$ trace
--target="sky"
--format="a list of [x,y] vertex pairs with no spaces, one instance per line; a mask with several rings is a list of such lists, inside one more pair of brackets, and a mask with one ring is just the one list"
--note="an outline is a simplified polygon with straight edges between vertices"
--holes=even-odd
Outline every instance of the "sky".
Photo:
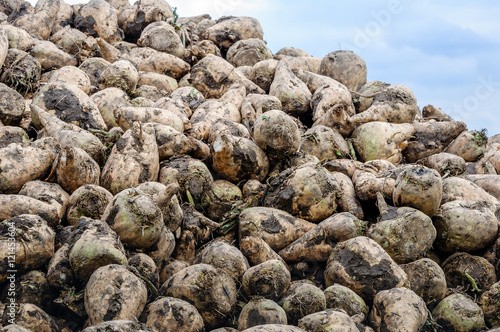
[[432,1],[428,0],[413,1],[409,0],[357,0],[345,1],[323,0],[305,2],[294,0],[169,0],[169,5],[178,8],[177,12],[181,17],[208,14],[214,19],[228,15],[253,17],[259,20],[264,31],[264,39],[274,54],[283,47],[290,46],[302,49],[314,56],[322,57],[336,50],[351,50],[363,58],[368,68],[368,80],[378,80],[393,84],[403,84],[410,88],[416,97],[420,108],[430,104],[440,108],[456,120],[464,121],[470,130],[487,129],[489,136],[500,134],[500,73],[500,2],[492,0],[477,1],[451,0]]
[[217,0],[213,1],[193,0],[170,0],[169,4],[176,7],[180,17],[208,13],[215,19],[223,15],[248,16],[257,18],[263,27],[265,40],[273,53],[286,46],[293,46],[304,50],[313,56],[322,57],[336,50],[351,50],[363,58],[368,68],[368,80],[378,80],[393,84],[407,85],[413,92],[421,109],[429,103],[440,108],[456,120],[464,121],[470,130],[487,129],[490,136],[500,133],[500,19],[500,1],[431,1],[391,0],[341,1],[323,0],[307,2],[292,0],[251,0]]

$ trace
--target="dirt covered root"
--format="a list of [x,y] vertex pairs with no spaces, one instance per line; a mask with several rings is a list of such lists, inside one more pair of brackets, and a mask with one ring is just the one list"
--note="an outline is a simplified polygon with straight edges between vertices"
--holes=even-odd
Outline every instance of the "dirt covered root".
[[278,98],[282,105],[282,110],[288,114],[296,116],[303,115],[309,111],[310,107],[309,103],[312,97],[311,93],[304,82],[297,78],[290,68],[286,61],[283,60],[278,63],[272,83],[269,89],[269,95]]
[[350,156],[351,152],[347,142],[344,139],[337,131],[328,127],[321,125],[317,125],[308,130],[303,134],[301,136],[300,144],[297,151],[306,154],[315,156],[320,160],[328,160],[341,159]]
[[55,115],[60,119],[68,123],[77,125],[83,129],[106,129],[106,125],[99,112],[98,108],[86,94],[76,86],[62,82],[52,82],[39,89],[33,98],[33,104],[41,108],[46,111],[55,110]]
[[192,86],[198,90],[207,98],[219,98],[230,89],[231,85],[235,83],[240,83],[244,85],[250,93],[260,93],[264,92],[261,88],[241,74],[239,74],[231,64],[222,58],[209,54],[192,67],[191,74]]
[[2,99],[0,102],[0,120],[4,125],[11,126],[15,126],[19,125],[22,119],[26,106],[23,98],[18,92],[6,85],[0,82],[0,94],[2,95]]
[[431,217],[436,213],[441,203],[442,195],[442,181],[438,172],[423,166],[410,166],[398,175],[393,194],[393,201],[398,206],[408,206],[419,210]]
[[447,289],[447,284],[445,274],[442,268],[434,261],[428,258],[423,258],[410,263],[401,265],[401,267],[407,275],[408,279],[408,288],[415,292],[417,294],[430,306],[434,306],[445,297]]
[[188,157],[175,157],[161,163],[161,169],[158,181],[166,185],[173,183],[178,183],[183,197],[188,201],[194,204],[199,204],[203,199],[205,194],[209,193],[214,181],[213,176],[208,168],[202,161]]
[[69,200],[66,212],[66,217],[70,225],[77,225],[79,218],[83,216],[96,220],[100,220],[103,213],[108,204],[113,199],[113,195],[104,188],[91,184],[82,186],[73,192],[69,199]]
[[149,304],[143,313],[141,319],[149,327],[150,327],[156,331],[170,331],[193,332],[201,332],[205,331],[203,319],[196,308],[190,303],[180,299],[171,297],[163,297]]
[[0,176],[0,193],[5,194],[14,194],[18,193],[22,186],[28,182],[40,178],[49,174],[52,164],[57,156],[58,146],[57,141],[52,138],[47,138],[31,142],[12,144],[0,149],[0,169],[2,169]]
[[247,332],[304,332],[305,330],[301,328],[295,326],[279,324],[266,324],[264,325],[258,325],[245,330]]
[[497,282],[497,278],[494,266],[483,257],[475,256],[467,253],[459,252],[447,258],[442,264],[443,270],[446,277],[447,283],[450,287],[459,288],[471,295],[480,294],[489,289],[493,284]]
[[480,299],[480,305],[484,313],[485,319],[488,326],[500,326],[500,283],[497,282],[491,286],[488,290],[484,292]]
[[402,151],[407,147],[409,139],[411,138],[415,131],[412,125],[407,123],[401,124],[397,124],[382,122],[370,122],[361,125],[356,128],[352,134],[352,138],[355,149],[363,161],[367,161],[379,159],[384,159],[396,164],[402,162]]
[[324,290],[325,297],[326,303],[326,307],[337,310],[342,310],[348,314],[349,316],[360,315],[367,317],[369,309],[365,302],[362,298],[349,288],[338,284],[333,284]]
[[484,314],[480,307],[469,297],[462,294],[452,294],[441,301],[432,312],[432,316],[435,321],[443,330],[464,331],[476,331],[485,327]]
[[404,287],[407,283],[407,275],[376,242],[366,237],[361,236],[340,243],[335,247],[329,258],[325,272],[325,282],[327,287],[337,283],[348,287],[354,291],[365,300],[371,301],[377,292],[397,287]]
[[223,270],[235,280],[235,283],[239,282],[241,277],[250,266],[246,258],[237,247],[231,245],[225,241],[215,240],[206,245],[202,250],[200,250],[193,264],[201,264],[199,263],[209,264],[215,267]]
[[350,91],[359,91],[363,85],[366,84],[367,78],[367,71],[365,62],[362,58],[350,51],[336,51],[329,54],[322,59],[319,70],[319,74],[331,77],[332,78],[345,85]]
[[402,85],[391,85],[376,94],[370,107],[366,110],[349,118],[350,123],[359,124],[375,121],[382,121],[392,123],[412,123],[419,112],[416,99],[410,89]]
[[269,157],[275,159],[280,159],[285,157],[296,151],[299,146],[300,138],[300,133],[297,125],[292,118],[282,111],[276,110],[272,110],[264,113],[256,120],[253,130],[253,136],[256,141],[266,152]]
[[93,273],[86,286],[85,291],[85,309],[92,325],[101,322],[111,320],[131,320],[140,316],[146,304],[147,298],[147,288],[143,281],[127,269],[122,265],[111,264],[98,269]]
[[367,236],[379,243],[384,250],[399,264],[409,263],[423,256],[426,252],[430,250],[436,238],[436,230],[432,222],[431,218],[420,211],[407,207],[403,207],[391,211],[381,217],[376,224],[372,225],[367,232]]
[[111,264],[116,264],[125,265],[127,261],[124,248],[117,235],[107,224],[86,218],[81,218],[77,227],[74,228],[70,237],[71,241],[67,244],[67,248],[64,246],[59,249],[56,256],[51,262],[52,269],[49,274],[53,281],[58,279],[59,287],[63,287],[77,281],[66,277],[60,269],[61,267],[65,268],[65,260],[70,265],[72,274],[82,281],[87,281],[98,268]]
[[102,170],[100,181],[101,186],[107,189],[112,193],[115,194],[127,188],[136,186],[141,183],[151,181],[157,181],[160,167],[159,162],[158,148],[153,128],[144,126],[138,122],[134,122],[132,128],[126,131],[113,147],[108,160]]
[[75,27],[80,30],[89,34],[95,37],[99,37],[110,43],[114,43],[123,39],[123,31],[118,28],[118,18],[115,9],[107,2],[103,0],[93,0],[81,7],[81,8],[75,18]]
[[212,220],[216,220],[232,209],[234,205],[239,203],[243,199],[242,192],[239,187],[226,180],[216,180],[213,184],[211,190],[205,194],[202,205],[203,205],[206,211],[206,215]]
[[286,264],[284,260],[261,238],[256,236],[246,236],[240,240],[240,249],[243,254],[248,260],[251,265],[257,265],[266,261],[271,260],[280,260],[284,264]]
[[138,72],[131,62],[124,60],[120,60],[107,67],[100,75],[100,88],[102,89],[112,87],[120,88],[122,90],[128,93],[132,92],[136,88],[139,77]]
[[275,302],[271,300],[263,298],[257,298],[249,301],[243,308],[238,319],[238,330],[241,331],[251,327],[265,324],[287,324],[287,317],[285,312],[282,307]]
[[[30,303],[42,308],[47,301],[51,301],[51,298],[49,290],[49,285],[45,273],[39,270],[33,270],[20,277],[20,282],[16,284],[15,288],[17,303]],[[9,304],[10,300],[8,297],[8,288],[4,288],[0,295],[2,302]]]
[[486,149],[488,141],[485,131],[464,131],[446,148],[446,152],[455,154],[463,158],[467,162],[474,162],[483,155]]
[[[28,331],[37,331],[46,332],[59,331],[62,327],[53,317],[48,314],[41,308],[33,304],[29,303],[20,303],[16,308],[14,316],[15,316],[14,321],[16,325],[6,325],[7,331],[19,331],[23,332]],[[9,316],[5,315],[5,319]],[[11,329],[12,326],[16,326]]]
[[325,310],[314,313],[308,315],[299,320],[298,327],[306,331],[340,331],[355,332],[359,330],[354,320],[342,311],[338,311],[330,309]]
[[280,260],[270,260],[250,268],[242,275],[242,283],[243,289],[248,296],[261,296],[276,301],[282,297],[290,286],[291,276],[286,266]]
[[87,184],[98,185],[100,176],[100,170],[99,166],[84,150],[69,146],[62,148],[57,160],[57,164],[56,173],[57,181],[63,189],[70,193],[71,193],[83,186]]
[[396,330],[417,331],[423,327],[428,317],[428,311],[425,302],[419,296],[409,289],[402,287],[381,291],[375,296],[372,310],[369,317],[371,325],[376,331],[391,330]]
[[293,281],[287,291],[280,300],[279,303],[283,308],[287,316],[289,324],[296,325],[300,319],[306,316],[326,309],[326,301],[324,292],[311,282],[305,281]]
[[38,60],[29,54],[25,52],[10,48],[8,56],[4,65],[3,72],[0,78],[0,81],[10,86],[24,96],[31,92],[36,91],[41,75],[42,68]]
[[212,144],[212,168],[223,177],[233,182],[237,182],[248,179],[255,179],[262,182],[266,177],[269,171],[269,159],[263,150],[253,141],[249,139],[237,137],[223,133],[216,138]]
[[228,50],[227,57],[228,61],[236,67],[245,66],[252,66],[261,61],[268,59],[272,59],[273,55],[271,51],[263,40],[256,38],[252,38],[245,40],[241,40],[232,45]]
[[283,249],[278,253],[286,262],[293,262],[305,260],[312,260],[320,262],[327,260],[337,243],[353,238],[363,233],[366,224],[349,213],[338,213],[328,218],[323,221]]
[[145,324],[132,320],[111,320],[113,321],[108,321],[93,325],[82,330],[82,332],[123,332],[127,331],[146,332],[154,332],[155,330],[149,327]]
[[176,273],[164,284],[160,290],[160,294],[183,299],[194,305],[203,318],[206,327],[210,328],[218,326],[224,321],[228,320],[228,315],[235,306],[237,293],[236,286],[232,278],[226,273],[206,264],[194,264]]
[[30,116],[33,124],[43,135],[42,137],[52,137],[56,139],[61,146],[61,147],[70,146],[84,150],[90,156],[101,166],[105,163],[105,147],[98,137],[94,136],[91,132],[83,129],[76,125],[68,123],[45,111],[41,108],[32,104]]
[[263,31],[261,25],[255,18],[247,17],[231,17],[226,19],[221,19],[214,25],[205,30],[202,36],[204,39],[208,39],[215,43],[220,49],[227,50],[235,43],[240,40],[244,40],[254,38],[263,39]]
[[336,179],[326,169],[319,165],[309,163],[298,167],[288,169],[280,173],[279,175],[268,180],[268,194],[265,199],[263,204],[266,206],[279,208],[296,216],[312,222],[318,222],[325,219],[334,213],[337,207],[337,195],[340,195],[340,187]]
[[254,207],[244,210],[239,217],[239,222],[238,233],[240,241],[249,236],[255,236],[265,241],[271,249],[276,250],[282,249],[297,239],[316,225],[302,219],[297,218],[284,211],[278,209],[262,207]]
[[453,252],[457,251],[474,252],[485,248],[493,243],[497,237],[498,233],[498,221],[495,215],[489,206],[484,202],[462,201],[458,200],[443,204],[433,218],[433,222],[437,232],[437,235],[434,247],[444,252]]
[[[0,269],[0,282],[6,281],[9,275],[7,271],[12,270],[9,264],[9,256],[11,261],[19,271],[27,271],[40,268],[47,263],[54,253],[55,247],[54,248],[55,235],[54,231],[48,226],[46,221],[38,216],[25,214],[0,222],[0,251],[4,258],[1,262]],[[12,241],[8,241],[13,235],[15,239],[15,245],[12,249]]]
[[416,161],[437,153],[443,152],[448,145],[463,131],[466,129],[465,123],[457,121],[451,121],[452,119],[447,120],[449,121],[438,122],[434,121],[418,122],[413,122],[412,125],[415,129],[415,133],[409,143],[407,148],[404,150],[404,154],[408,162],[414,163]]
[[161,211],[150,196],[137,189],[132,188],[126,189],[115,196],[103,213],[102,220],[111,226],[111,227],[118,235],[123,243],[132,248],[141,248],[145,249],[150,247],[159,239],[163,222],[163,216]]

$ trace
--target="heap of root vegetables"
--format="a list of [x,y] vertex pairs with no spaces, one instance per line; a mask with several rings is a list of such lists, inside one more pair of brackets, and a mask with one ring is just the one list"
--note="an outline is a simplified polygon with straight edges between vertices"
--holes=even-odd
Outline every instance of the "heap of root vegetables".
[[248,17],[181,17],[163,0],[142,0],[131,6],[127,0],[97,0],[71,6],[60,0],[40,0],[35,8],[21,0],[0,0],[0,257],[0,331],[420,331],[479,331],[500,326],[500,209],[500,135],[488,137],[484,131],[471,131],[431,104],[420,110],[409,87],[368,80],[365,62],[351,51],[335,51],[320,59],[290,46],[273,54],[267,46],[258,20]]

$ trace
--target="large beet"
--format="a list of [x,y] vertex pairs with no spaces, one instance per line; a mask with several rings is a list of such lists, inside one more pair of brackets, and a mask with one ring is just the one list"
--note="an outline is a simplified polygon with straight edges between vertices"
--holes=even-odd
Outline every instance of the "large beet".
[[283,248],[297,239],[315,226],[314,224],[294,217],[288,213],[278,209],[262,207],[255,207],[247,209],[240,214],[239,219],[239,236],[240,240],[252,235],[262,238],[273,250],[278,250]]
[[0,80],[22,94],[24,94],[35,91],[37,89],[41,74],[42,68],[40,62],[28,53],[11,48],[4,64],[3,74],[1,76]]
[[227,60],[231,63],[236,67],[245,66],[252,66],[257,63],[264,60],[268,59],[272,59],[272,53],[266,45],[265,42],[260,39],[256,38],[249,38],[251,39],[241,40],[232,45],[229,49],[227,55]]
[[0,149],[0,193],[5,194],[11,194],[18,193],[21,188],[25,183],[42,177],[48,175],[52,164],[57,156],[57,142],[52,138],[46,138],[32,142],[11,144],[4,148]]
[[235,247],[226,242],[216,240],[206,245],[198,254],[194,263],[196,264],[205,263],[224,270],[228,274],[232,276],[236,283],[238,282],[245,271],[250,267],[247,260],[239,250]]
[[269,157],[276,159],[281,159],[295,152],[299,146],[300,140],[300,133],[297,125],[292,118],[285,113],[279,110],[272,110],[262,114],[255,122],[253,130],[253,136],[256,141],[266,152]]
[[240,40],[255,38],[263,39],[263,33],[261,25],[256,19],[249,17],[232,17],[227,19],[221,20],[216,24],[204,31],[204,39],[208,39],[214,42],[218,46],[223,49],[229,49],[231,45]]
[[109,224],[117,233],[123,243],[132,248],[147,248],[152,246],[160,237],[161,227],[163,223],[163,216],[161,211],[155,203],[152,198],[141,191],[133,188],[129,188],[122,191],[115,196],[103,213],[102,220]]
[[23,97],[17,92],[14,89],[10,88],[4,84],[0,83],[0,94],[2,95],[2,99],[0,101],[0,121],[5,125],[18,125],[21,121],[26,105],[25,105]]
[[242,285],[243,289],[248,296],[259,296],[276,301],[282,297],[288,289],[290,285],[291,277],[290,273],[285,265],[278,260],[270,260],[250,268],[243,274],[242,281]]
[[406,168],[398,176],[393,194],[393,201],[398,206],[408,206],[419,210],[431,217],[436,213],[441,203],[442,195],[442,181],[438,172],[422,166],[414,166]]
[[255,179],[261,181],[265,179],[269,170],[269,162],[268,158],[262,149],[250,139],[236,137],[226,134],[221,134],[212,144],[213,169],[224,178],[236,182],[248,179]]
[[458,251],[473,252],[484,248],[493,243],[497,237],[499,225],[497,219],[491,209],[483,202],[461,201],[453,201],[442,205],[433,219],[437,232],[437,236],[434,247],[445,252],[453,252]]
[[214,327],[219,325],[226,317],[236,303],[236,285],[230,276],[224,272],[206,264],[197,264],[186,268],[178,272],[169,279],[162,287],[160,291],[166,295],[184,299],[195,306],[200,313],[207,327]]
[[426,322],[428,315],[428,310],[424,302],[416,293],[406,288],[403,287],[380,291],[375,297],[373,308],[370,314],[370,319],[371,325],[378,331],[382,331],[386,329],[389,331],[393,330],[406,331],[416,331],[423,327]]
[[433,319],[444,329],[458,331],[471,331],[478,330],[485,327],[484,314],[480,307],[471,299],[461,294],[452,294],[441,301],[438,305],[432,312]]
[[101,185],[112,193],[115,194],[126,188],[133,187],[143,182],[154,181],[158,180],[159,170],[159,155],[153,128],[144,126],[138,122],[134,122],[133,126],[122,136],[114,146],[108,159],[102,171],[100,181]]
[[89,97],[84,92],[74,85],[60,82],[53,82],[47,84],[37,92],[33,99],[33,104],[46,111],[53,110],[56,116],[60,119],[66,122],[77,125],[84,129],[105,129],[106,126],[97,107]]
[[322,60],[319,71],[320,74],[331,77],[343,84],[353,91],[358,91],[366,83],[367,71],[365,62],[362,58],[350,51],[337,51],[329,54]]
[[76,236],[73,238],[71,246],[67,253],[67,258],[73,272],[80,280],[87,281],[96,269],[111,264],[118,264],[125,265],[127,261],[122,243],[120,241],[117,234],[107,225],[101,222],[96,222],[83,218],[80,222],[76,229]]
[[92,275],[85,289],[85,308],[90,320],[91,324],[99,323],[108,320],[130,320],[139,317],[146,304],[147,298],[147,289],[143,281],[138,277],[121,265],[110,264],[97,269]]
[[383,203],[381,198],[378,202],[381,214],[376,224],[372,225],[368,231],[367,235],[381,245],[397,264],[401,264],[408,263],[419,258],[431,248],[436,237],[436,230],[432,222],[431,218],[420,211],[407,207],[402,207],[397,209],[390,207],[380,207]]
[[200,332],[205,331],[203,319],[196,308],[190,303],[178,298],[168,297],[164,297],[153,302],[148,305],[144,313],[146,325],[158,331],[169,331],[192,332]]
[[460,288],[467,290],[469,294],[479,293],[490,288],[497,280],[494,266],[483,257],[475,256],[462,252],[458,252],[447,258],[442,264],[443,269],[449,287]]
[[201,202],[204,196],[210,189],[214,181],[209,169],[204,163],[196,159],[188,157],[175,157],[162,163],[162,167],[160,172],[159,181],[160,182],[166,185],[173,183],[178,183],[182,194],[188,201],[192,201],[197,204]]
[[70,225],[77,225],[78,219],[83,216],[96,220],[100,220],[105,209],[113,197],[111,193],[105,189],[96,185],[89,184],[80,187],[71,194],[66,211],[66,217]]
[[378,159],[384,159],[394,163],[400,163],[402,160],[402,151],[407,147],[409,138],[410,139],[416,130],[409,124],[395,124],[383,122],[370,122],[361,125],[355,129],[352,135],[354,147],[363,161],[368,161]]
[[[40,268],[47,262],[54,253],[54,244],[55,236],[54,232],[41,217],[33,215],[21,215],[11,219],[5,220],[0,223],[0,246],[3,259],[1,265],[0,281],[3,282],[7,280],[8,272],[14,268],[23,271]],[[11,242],[13,237],[16,242]]]
[[340,193],[340,187],[336,179],[324,168],[320,165],[316,165],[309,163],[298,167],[285,170],[276,177],[269,181],[268,195],[265,197],[264,205],[270,207],[277,207],[301,218],[314,222],[318,222],[324,220],[335,212],[337,205],[337,197]]
[[114,43],[123,39],[123,31],[118,26],[118,18],[115,10],[107,1],[101,0],[92,0],[83,6],[75,18],[75,27],[95,37],[99,37],[110,43]]
[[244,85],[250,93],[262,93],[263,91],[256,84],[249,80],[241,74],[234,70],[235,68],[228,62],[221,58],[214,55],[208,55],[192,67],[191,75],[192,85],[194,87],[204,94],[205,97],[210,98],[220,98],[230,87],[234,83],[240,83]]
[[334,249],[327,263],[327,267],[325,271],[325,281],[327,286],[331,286],[335,283],[339,283],[350,288],[366,300],[373,300],[374,296],[380,291],[405,286],[407,282],[407,278],[406,274],[376,242],[366,237],[358,237],[339,243]]
[[428,304],[436,304],[445,297],[447,286],[445,275],[441,267],[435,262],[428,258],[423,258],[407,264],[401,265],[401,268],[404,270],[408,277],[409,288],[421,297]]
[[283,111],[291,115],[295,115],[296,116],[305,114],[309,110],[310,106],[309,104],[312,97],[311,93],[304,82],[297,78],[291,70],[286,62],[280,61],[276,69],[273,81],[270,87],[269,95],[277,97],[281,102],[283,106]]

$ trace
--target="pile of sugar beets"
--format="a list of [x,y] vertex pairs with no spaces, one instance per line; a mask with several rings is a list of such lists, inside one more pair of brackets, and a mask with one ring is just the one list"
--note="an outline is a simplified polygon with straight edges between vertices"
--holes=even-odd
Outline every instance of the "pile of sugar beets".
[[61,0],[40,0],[34,8],[22,0],[0,0],[0,331],[340,331],[486,331],[500,331],[500,134],[488,138],[485,131],[471,131],[431,104],[420,110],[409,87],[368,80],[365,62],[351,51],[335,51],[320,59],[290,46],[273,54],[266,45],[260,23],[251,17],[182,17],[163,0],[142,0],[132,5],[126,0],[96,0],[72,6]]

